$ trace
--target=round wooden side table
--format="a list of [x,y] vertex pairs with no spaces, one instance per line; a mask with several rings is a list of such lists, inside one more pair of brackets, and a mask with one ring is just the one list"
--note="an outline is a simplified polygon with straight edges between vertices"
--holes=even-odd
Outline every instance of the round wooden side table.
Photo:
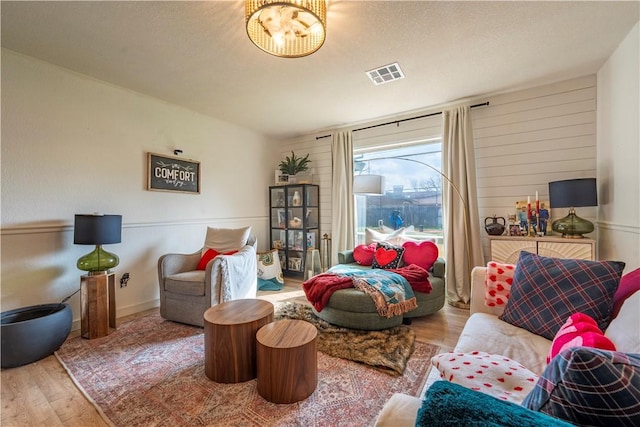
[[265,300],[253,299],[241,299],[222,303],[209,308],[204,314],[204,328],[205,372],[208,378],[219,383],[236,383],[250,380],[256,377],[257,370],[256,361],[256,334],[259,329],[273,320],[274,308],[273,304]]
[[285,319],[268,324],[260,329],[256,335],[257,343],[257,390],[260,395],[267,400],[274,403],[292,403],[303,400],[313,393],[317,385],[317,332],[316,327],[306,321]]

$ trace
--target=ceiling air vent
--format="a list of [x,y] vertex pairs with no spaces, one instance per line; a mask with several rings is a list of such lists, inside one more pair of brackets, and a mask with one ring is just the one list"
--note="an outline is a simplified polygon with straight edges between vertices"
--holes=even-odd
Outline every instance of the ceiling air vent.
[[366,72],[367,75],[375,85],[378,85],[401,79],[405,77],[398,63],[392,63]]

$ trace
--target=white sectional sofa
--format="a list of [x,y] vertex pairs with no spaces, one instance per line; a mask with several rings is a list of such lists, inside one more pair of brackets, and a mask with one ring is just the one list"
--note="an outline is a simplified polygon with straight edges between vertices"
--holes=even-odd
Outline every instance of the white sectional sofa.
[[[541,375],[547,364],[546,360],[552,341],[500,320],[498,316],[502,313],[503,307],[488,307],[484,304],[485,290],[485,267],[476,267],[472,273],[471,315],[462,331],[454,351],[462,353],[469,353],[475,351],[482,351],[493,354],[500,354],[520,363],[535,374]],[[632,353],[640,353],[640,291],[634,294],[625,301],[617,317],[612,320],[604,334],[615,344],[618,351]],[[401,394],[394,394],[379,413],[376,425],[381,427],[388,426],[398,427],[415,425],[417,412],[422,402],[420,398]]]

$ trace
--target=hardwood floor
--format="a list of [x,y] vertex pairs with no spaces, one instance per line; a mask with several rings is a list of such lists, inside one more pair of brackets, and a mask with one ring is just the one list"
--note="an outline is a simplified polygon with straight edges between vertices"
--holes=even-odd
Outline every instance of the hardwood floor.
[[[0,374],[1,402],[0,425],[4,427],[25,426],[69,426],[78,427],[107,426],[95,408],[77,388],[55,356],[52,355],[37,362],[21,367],[2,370]],[[413,319],[410,327],[415,331],[417,340],[432,343],[440,346],[443,353],[452,350],[469,315],[468,310],[459,309],[445,304],[445,307],[435,314],[421,318]],[[259,291],[259,297],[273,302],[286,300],[306,303],[299,280],[287,279],[283,291]],[[145,312],[119,319],[118,324],[157,310],[153,309]],[[78,336],[77,330],[71,336]]]

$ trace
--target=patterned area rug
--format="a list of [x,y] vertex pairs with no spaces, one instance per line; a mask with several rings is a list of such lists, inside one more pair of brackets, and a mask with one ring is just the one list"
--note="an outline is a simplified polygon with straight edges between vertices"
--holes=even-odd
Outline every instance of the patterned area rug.
[[431,359],[440,349],[436,346],[415,342],[413,353],[409,359],[404,374],[400,376],[392,376],[363,364],[337,358],[318,352],[318,385],[314,393],[306,400],[292,404],[275,404],[268,402],[258,395],[255,380],[237,384],[221,384],[209,380],[204,373],[204,329],[167,321],[154,314],[121,324],[116,331],[104,338],[88,340],[78,337],[66,341],[56,354],[75,382],[94,403],[108,423],[115,426],[358,426],[372,425],[385,402],[396,392],[419,396],[429,372]]
[[275,304],[275,314],[274,319],[286,318],[304,320],[315,325],[319,333],[318,350],[332,356],[364,363],[377,368],[391,375],[401,375],[404,371],[408,360],[414,348],[415,334],[408,326],[403,325],[379,331],[369,331],[348,329],[333,325],[317,317],[309,305],[292,302],[283,302]]

